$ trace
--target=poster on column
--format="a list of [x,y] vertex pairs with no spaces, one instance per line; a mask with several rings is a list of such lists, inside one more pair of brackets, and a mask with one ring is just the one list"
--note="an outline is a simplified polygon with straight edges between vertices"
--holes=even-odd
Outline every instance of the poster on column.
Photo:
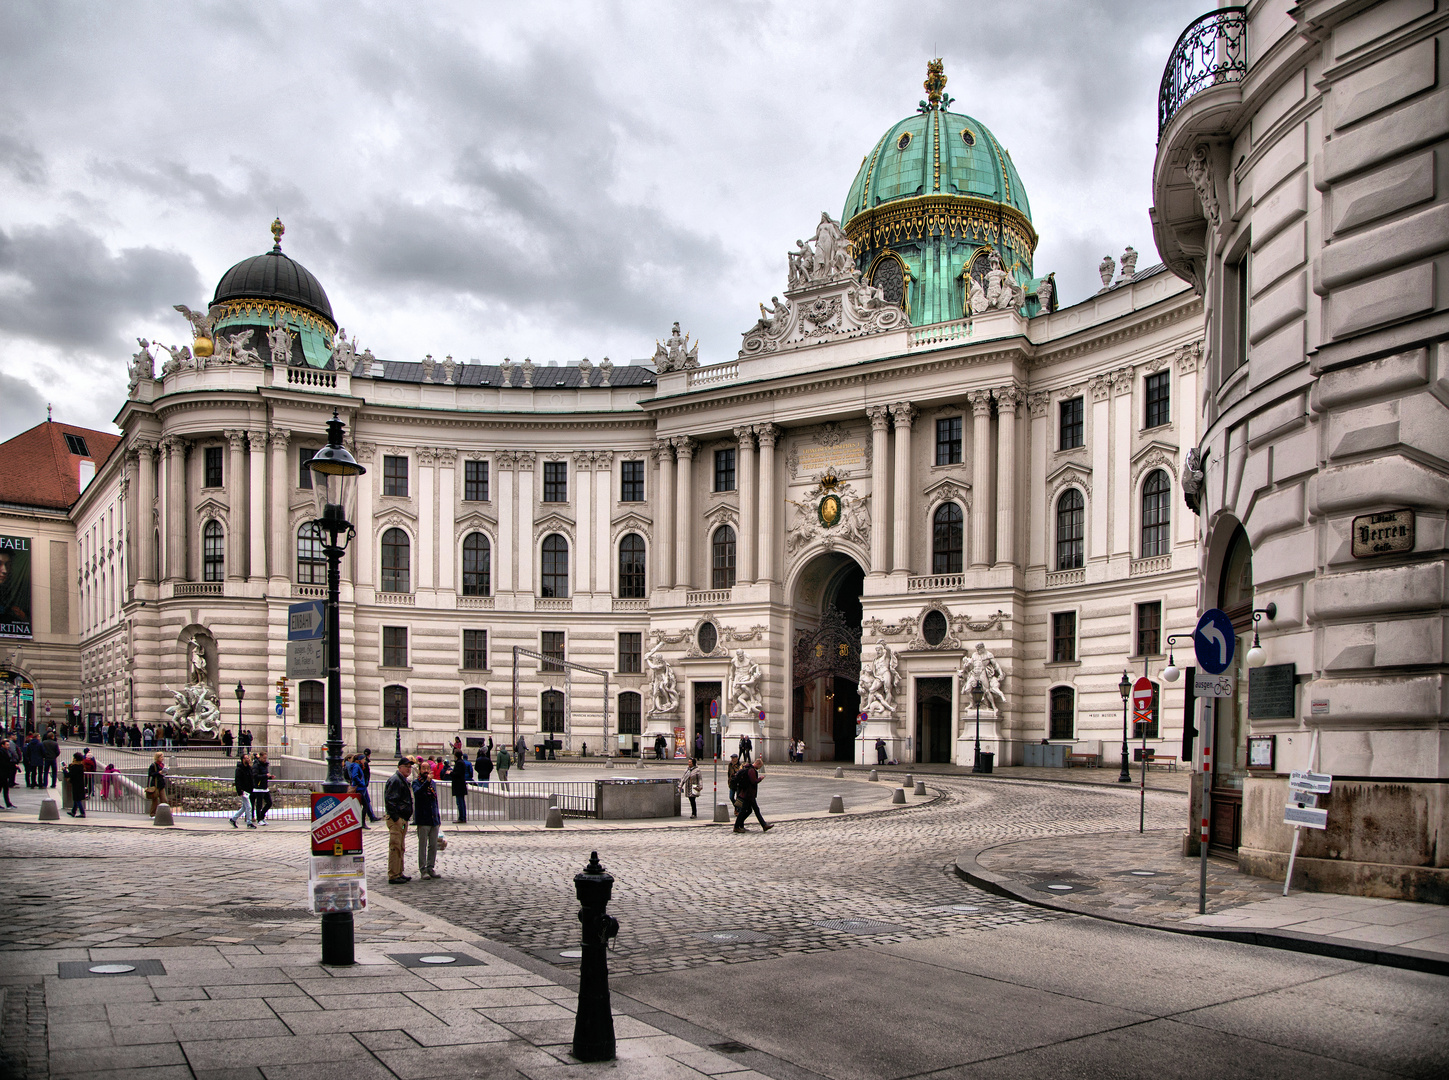
[[32,635],[31,572],[31,558],[33,538],[24,536],[0,536],[0,638],[30,639]]
[[683,759],[687,757],[686,746],[686,729],[683,727],[673,727],[673,756],[677,759]]

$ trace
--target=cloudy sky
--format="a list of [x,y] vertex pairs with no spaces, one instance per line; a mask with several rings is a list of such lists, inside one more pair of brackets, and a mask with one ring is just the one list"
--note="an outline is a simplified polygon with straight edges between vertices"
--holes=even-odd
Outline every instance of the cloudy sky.
[[1131,244],[1155,263],[1148,217],[1157,84],[1175,37],[1211,0],[804,2],[310,4],[213,2],[101,4],[5,0],[0,22],[0,440],[33,425],[52,401],[57,419],[107,429],[124,396],[125,366],[139,336],[179,345],[190,336],[173,303],[204,307],[225,268],[268,247],[273,216],[286,222],[285,250],[320,277],[348,334],[384,358],[458,357],[568,362],[646,357],[675,318],[701,341],[703,364],[732,358],[761,301],[783,286],[786,250],[812,231],[822,208],[837,216],[862,156],[887,127],[915,110],[929,57],[944,56],[954,108],[981,120],[1013,153],[1040,233],[1036,272],[1055,271],[1065,304],[1098,288],[1097,262]]

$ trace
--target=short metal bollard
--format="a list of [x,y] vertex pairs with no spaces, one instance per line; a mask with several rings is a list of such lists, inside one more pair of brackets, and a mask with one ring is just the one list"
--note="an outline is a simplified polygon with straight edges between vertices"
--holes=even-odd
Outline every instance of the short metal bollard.
[[561,809],[555,805],[548,808],[545,824],[545,828],[554,829],[563,829],[563,817]]
[[616,1042],[611,1010],[606,954],[608,940],[616,936],[619,929],[619,922],[605,911],[611,896],[614,879],[599,862],[595,850],[584,870],[574,877],[576,894],[581,906],[578,916],[582,926],[582,953],[578,998],[572,1052],[577,1059],[588,1062],[613,1060],[616,1055]]
[[879,778],[877,772],[878,771],[874,769],[870,771],[868,779],[872,782],[877,782]]
[[153,819],[153,825],[160,826],[173,826],[174,824],[171,806],[167,803],[161,802],[156,807]]
[[60,816],[59,811],[59,807],[55,799],[51,797],[44,797],[41,802],[39,811],[38,820],[43,821],[58,821]]
[[715,804],[714,815],[714,823],[727,823],[732,820],[732,817],[730,804],[721,802]]
[[836,778],[843,778],[844,774],[843,767],[837,767],[834,774]]
[[927,795],[926,785],[924,781],[916,781],[914,790],[914,794],[918,796],[923,796]]
[[892,804],[905,804],[905,789],[900,787],[893,789]]
[[839,794],[832,797],[828,813],[834,814],[844,814],[843,798]]
[[905,774],[901,786],[904,788],[914,788],[914,779],[913,774]]

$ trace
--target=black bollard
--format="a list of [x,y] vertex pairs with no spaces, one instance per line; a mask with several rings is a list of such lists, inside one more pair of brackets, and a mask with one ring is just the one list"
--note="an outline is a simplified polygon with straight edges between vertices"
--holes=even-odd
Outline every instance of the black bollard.
[[616,1055],[615,1033],[612,1018],[606,957],[607,941],[618,934],[619,922],[605,911],[611,896],[614,879],[602,866],[595,851],[585,869],[574,877],[576,894],[581,906],[578,916],[582,926],[582,953],[579,990],[572,1053],[578,1060],[591,1062],[613,1060]]

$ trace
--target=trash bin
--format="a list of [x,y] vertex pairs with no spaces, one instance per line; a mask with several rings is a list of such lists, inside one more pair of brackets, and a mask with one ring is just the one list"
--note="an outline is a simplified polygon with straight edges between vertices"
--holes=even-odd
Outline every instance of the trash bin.
[[980,773],[989,773],[993,772],[994,752],[982,751],[980,754]]
[[534,749],[536,760],[545,760],[545,746],[542,744],[535,744]]

